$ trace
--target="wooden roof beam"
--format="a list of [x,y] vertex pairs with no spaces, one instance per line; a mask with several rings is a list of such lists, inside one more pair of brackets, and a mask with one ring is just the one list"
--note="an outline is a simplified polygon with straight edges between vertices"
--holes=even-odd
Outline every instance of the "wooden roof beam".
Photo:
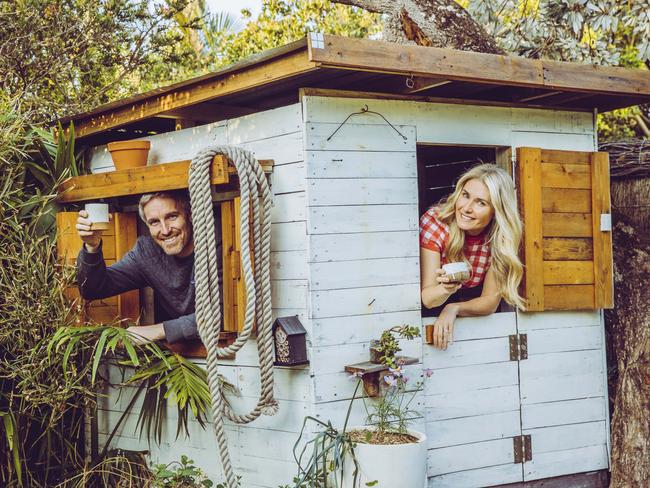
[[232,72],[227,72],[220,76],[203,78],[189,85],[182,85],[159,94],[155,92],[132,103],[86,116],[75,117],[76,135],[81,138],[138,121],[224,96],[248,90],[272,82],[288,78],[317,69],[316,64],[308,59],[303,49],[283,56],[260,62]]
[[650,74],[647,70],[597,66],[463,51],[448,49],[398,44],[372,40],[347,38],[325,35],[320,43],[310,38],[308,43],[309,59],[324,67],[343,68],[455,80],[501,85],[519,86],[581,92],[641,96],[650,100]]

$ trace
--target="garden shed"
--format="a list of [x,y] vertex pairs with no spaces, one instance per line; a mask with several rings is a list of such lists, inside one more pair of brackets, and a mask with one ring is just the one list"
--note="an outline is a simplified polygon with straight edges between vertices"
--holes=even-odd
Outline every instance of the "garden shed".
[[[242,146],[266,161],[273,194],[271,250],[273,317],[297,317],[306,330],[308,365],[275,368],[279,413],[243,426],[227,424],[228,443],[243,487],[273,487],[290,482],[296,471],[292,450],[306,414],[341,425],[354,389],[344,366],[367,360],[369,342],[385,329],[402,323],[423,328],[434,321],[421,312],[418,217],[449,190],[460,173],[478,161],[493,162],[513,173],[525,227],[525,295],[530,305],[528,313],[505,308],[490,316],[458,319],[453,344],[444,352],[421,341],[404,343],[404,353],[419,360],[408,369],[431,368],[434,373],[417,399],[417,426],[428,434],[428,486],[458,488],[502,485],[565,476],[589,486],[601,486],[598,472],[609,466],[609,432],[606,366],[602,309],[613,307],[609,167],[606,153],[597,152],[596,116],[600,112],[650,101],[649,71],[582,65],[312,34],[309,38],[256,56],[221,71],[110,104],[72,118],[80,143],[92,147],[91,175],[68,181],[60,198],[65,205],[102,197],[111,198],[117,213],[111,249],[116,260],[129,248],[138,233],[132,198],[155,179],[114,174],[106,142],[143,137],[152,143],[147,170],[163,180],[176,179],[160,163],[176,162],[180,172],[200,149],[223,144]],[[216,480],[221,478],[212,431],[190,419],[190,438],[176,438],[173,417],[160,445],[150,445],[135,433],[136,415],[131,415],[110,442],[118,448],[150,450],[154,461],[169,461],[187,453]],[[259,392],[257,359],[253,340],[232,359],[220,361],[220,370],[243,394],[232,400],[235,407],[250,408]],[[225,260],[238,260],[236,187],[229,181],[227,163],[216,161],[214,200],[221,208]],[[144,291],[85,307],[94,318],[149,316],[151,297]],[[226,332],[238,334],[242,286],[235,265],[224,278]],[[108,391],[100,406],[99,441],[102,445],[130,398]],[[59,251],[73,258],[78,250],[69,215],[59,215]],[[363,422],[363,406],[354,406],[352,424]],[[200,348],[187,346],[186,353],[200,355]]]

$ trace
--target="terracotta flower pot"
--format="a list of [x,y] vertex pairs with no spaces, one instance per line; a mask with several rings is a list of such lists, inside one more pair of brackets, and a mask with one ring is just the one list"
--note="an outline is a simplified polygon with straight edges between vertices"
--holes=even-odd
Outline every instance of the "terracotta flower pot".
[[128,140],[108,143],[108,147],[116,170],[123,170],[138,167],[146,166],[148,157],[148,153],[151,146],[151,142],[146,140]]

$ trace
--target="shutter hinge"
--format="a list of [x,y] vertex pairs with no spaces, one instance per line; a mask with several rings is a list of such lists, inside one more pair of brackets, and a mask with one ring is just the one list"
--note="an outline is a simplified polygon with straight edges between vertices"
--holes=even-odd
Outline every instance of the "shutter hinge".
[[527,334],[516,334],[509,336],[509,341],[510,361],[515,361],[528,359],[527,340]]
[[532,446],[531,435],[524,435],[520,436],[514,437],[513,438],[514,463],[518,464],[533,460],[532,459]]

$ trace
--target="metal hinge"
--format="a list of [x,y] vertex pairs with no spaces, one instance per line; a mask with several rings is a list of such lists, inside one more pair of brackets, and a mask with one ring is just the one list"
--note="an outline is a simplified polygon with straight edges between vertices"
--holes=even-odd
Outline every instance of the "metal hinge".
[[523,435],[521,436],[513,437],[514,463],[518,464],[533,460],[532,459],[532,448],[531,435]]
[[509,340],[510,360],[515,361],[528,359],[527,342],[527,334],[516,334],[509,336]]

